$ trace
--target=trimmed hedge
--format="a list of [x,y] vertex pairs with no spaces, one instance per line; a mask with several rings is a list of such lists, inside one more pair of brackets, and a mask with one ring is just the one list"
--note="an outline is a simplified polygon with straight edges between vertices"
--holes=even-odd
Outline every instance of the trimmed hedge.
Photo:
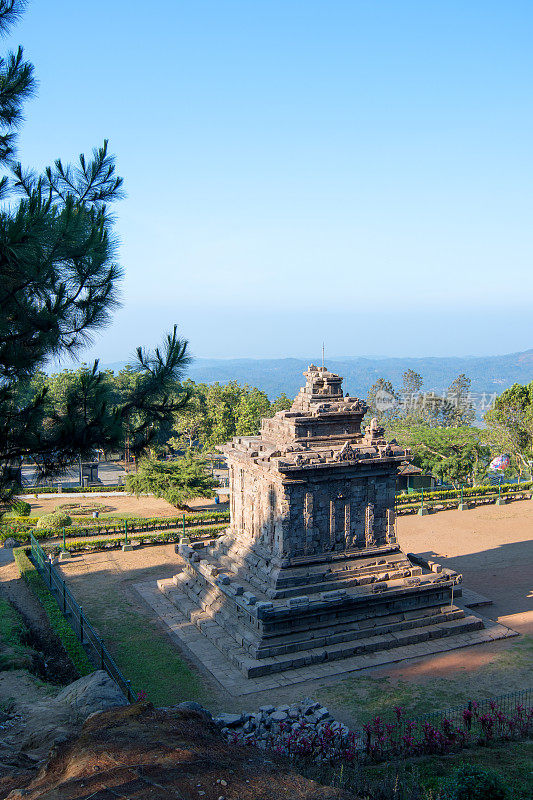
[[53,630],[57,635],[80,676],[86,675],[95,671],[95,667],[91,663],[76,635],[62,614],[54,598],[37,570],[28,557],[25,548],[15,548],[14,557],[21,576],[41,604]]
[[[473,499],[493,496],[498,496],[499,492],[499,486],[465,486],[463,489],[463,499]],[[424,492],[424,502],[438,501],[459,501],[461,498],[461,489],[442,489],[432,492]],[[520,484],[514,483],[502,483],[501,492],[501,497],[509,497],[513,495],[531,491],[533,488],[533,481],[528,481]],[[422,502],[422,492],[410,492],[407,494],[403,494],[396,495],[396,508],[405,506],[418,505]]]
[[[83,487],[63,487],[60,493],[82,493],[105,492],[124,492],[126,488],[122,485],[102,485],[97,486]],[[57,486],[35,486],[37,487],[23,488],[17,493],[21,495],[49,494],[54,494],[58,493]]]
[[[93,552],[104,549],[118,549],[125,541],[125,535],[117,537],[104,537],[87,540],[71,540],[66,542],[66,549],[70,552]],[[128,536],[129,542],[133,539],[143,545],[150,545],[165,544],[179,541],[182,535],[182,531],[172,531],[152,534],[145,534]],[[192,541],[218,536],[220,532],[225,529],[225,525],[194,529],[187,534]],[[46,553],[59,552],[63,545],[49,543],[42,546]]]
[[56,532],[63,528],[70,527],[72,524],[72,518],[67,514],[60,511],[56,511],[42,516],[37,519],[36,529],[46,529],[56,531]]
[[[91,518],[87,525],[75,525],[65,526],[65,533],[67,537],[86,536],[100,536],[104,534],[123,534],[125,521],[128,525],[128,534],[136,534],[150,530],[183,529],[183,515],[178,517],[148,518],[120,518],[112,517],[105,519],[100,519],[96,522]],[[29,541],[30,531],[37,539],[54,538],[62,534],[62,529],[56,529],[36,527],[35,518],[29,518],[28,525],[25,518],[18,518],[14,520],[8,520],[0,526],[0,542],[11,536],[22,542]],[[207,525],[217,525],[229,522],[229,511],[220,512],[198,512],[184,516],[186,529],[202,524]]]
[[[498,494],[499,490],[499,486],[489,485],[479,485],[481,486],[467,487],[463,487],[463,498],[481,497],[493,494]],[[459,500],[461,496],[461,489],[453,489],[447,490],[423,491],[424,501],[454,499]],[[517,484],[501,484],[501,490],[502,494],[513,494],[531,490],[533,486],[533,481]],[[396,505],[416,503],[420,503],[422,499],[422,492],[411,492],[404,494],[400,494],[396,496]]]

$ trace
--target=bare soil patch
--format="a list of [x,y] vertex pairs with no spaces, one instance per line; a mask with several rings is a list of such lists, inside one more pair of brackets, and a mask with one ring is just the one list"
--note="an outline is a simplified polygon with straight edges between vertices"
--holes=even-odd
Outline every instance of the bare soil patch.
[[520,632],[533,634],[533,501],[525,500],[505,506],[485,506],[463,512],[452,510],[422,517],[414,516],[399,517],[397,525],[399,542],[405,551],[421,554],[455,570],[464,576],[464,586],[492,599],[493,605],[484,610],[487,615]]
[[29,800],[65,800],[120,797],[135,800],[167,800],[172,797],[187,799],[198,798],[205,800],[268,800],[286,798],[300,800],[357,800],[353,793],[321,785],[298,774],[293,766],[273,754],[265,754],[255,748],[234,747],[225,743],[215,725],[197,713],[177,710],[160,711],[145,702],[136,705],[95,715],[85,723],[80,737],[59,747],[47,766],[27,788],[24,796]]

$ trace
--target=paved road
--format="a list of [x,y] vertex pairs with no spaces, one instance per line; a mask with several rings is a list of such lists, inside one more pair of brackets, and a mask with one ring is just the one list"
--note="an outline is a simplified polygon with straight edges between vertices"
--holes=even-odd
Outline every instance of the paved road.
[[[123,478],[127,475],[122,466],[112,463],[100,462],[98,472],[98,476],[103,485],[118,484],[119,477]],[[54,484],[60,483],[64,486],[79,486],[79,474],[77,466],[74,466],[55,479]],[[37,478],[37,474],[34,467],[30,465],[23,465],[22,472],[23,483],[25,487],[33,486],[36,482]]]
[[13,561],[13,548],[0,547],[0,567],[5,566]]

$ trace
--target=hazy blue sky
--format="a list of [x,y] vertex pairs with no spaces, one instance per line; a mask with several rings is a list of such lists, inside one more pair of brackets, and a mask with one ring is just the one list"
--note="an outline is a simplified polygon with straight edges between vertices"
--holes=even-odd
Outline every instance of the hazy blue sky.
[[301,0],[164,0],[151,4],[129,0],[34,0],[8,40],[10,47],[22,42],[37,71],[40,91],[27,106],[19,153],[25,165],[43,166],[59,156],[67,160],[109,138],[128,196],[116,209],[124,270],[123,308],[86,357],[98,354],[107,362],[126,358],[137,344],[154,344],[175,320],[197,356],[319,356],[322,340],[331,355],[435,355],[504,353],[533,347],[532,298],[533,3],[528,1],[439,0]]

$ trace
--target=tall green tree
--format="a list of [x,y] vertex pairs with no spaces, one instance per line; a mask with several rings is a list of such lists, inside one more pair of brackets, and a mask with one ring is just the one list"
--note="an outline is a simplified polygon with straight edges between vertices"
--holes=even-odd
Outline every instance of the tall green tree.
[[128,476],[126,480],[126,488],[138,495],[150,493],[165,500],[180,509],[190,510],[188,503],[192,499],[213,497],[216,483],[212,476],[210,466],[206,460],[188,450],[184,456],[174,461],[165,461],[150,457],[141,460],[136,473]]
[[519,475],[525,472],[531,474],[533,463],[533,381],[527,385],[515,384],[501,394],[495,401],[490,410],[486,413],[484,418],[487,425],[486,435],[495,456],[504,453],[509,455],[512,463]]
[[195,448],[201,448],[205,443],[209,429],[209,421],[207,413],[204,387],[189,380],[182,384],[190,399],[185,407],[180,409],[174,417],[171,431],[172,435],[168,440],[168,446],[174,450],[179,450]]
[[[105,379],[96,366],[83,369],[62,396],[61,408],[47,399],[47,386],[32,391],[35,376],[50,358],[78,354],[95,332],[107,324],[118,303],[118,284],[122,271],[116,260],[116,245],[108,205],[122,195],[122,178],[116,174],[114,158],[109,152],[107,141],[88,158],[81,154],[76,165],[65,164],[59,159],[40,175],[14,162],[15,134],[22,115],[22,104],[34,89],[33,68],[20,49],[0,60],[0,164],[7,173],[0,181],[0,200],[5,201],[0,213],[0,446],[0,503],[7,503],[18,487],[18,469],[23,458],[33,458],[43,478],[53,476],[78,456],[91,453],[95,445],[117,442],[125,424],[132,424],[132,450],[143,451],[150,439],[154,422],[160,425],[170,418],[179,401],[169,401],[171,384],[181,376],[188,361],[187,342],[178,338],[176,330],[152,353],[137,349],[136,383],[118,405],[112,402]],[[0,0],[0,31],[4,31],[18,18],[24,4],[18,0]]]
[[291,407],[293,402],[283,391],[271,404],[270,413],[272,416],[279,411],[285,410],[289,410]]
[[370,388],[367,395],[368,412],[365,417],[365,423],[368,419],[377,418],[380,423],[386,423],[396,418],[400,412],[399,397],[395,391],[391,382],[383,378],[379,378]]
[[236,435],[249,436],[257,434],[260,428],[261,418],[271,416],[271,404],[267,395],[262,391],[254,387],[244,386],[239,402],[235,410],[236,426]]
[[467,483],[473,485],[485,475],[491,455],[490,449],[484,440],[482,431],[469,426],[451,427],[420,425],[412,425],[395,429],[395,435],[399,442],[411,448],[413,455],[413,462],[427,474],[431,473],[437,480],[457,486]]
[[461,373],[452,383],[448,388],[443,405],[442,414],[444,423],[449,426],[456,427],[467,425],[471,425],[475,419],[475,411],[470,398],[471,386],[471,379]]

